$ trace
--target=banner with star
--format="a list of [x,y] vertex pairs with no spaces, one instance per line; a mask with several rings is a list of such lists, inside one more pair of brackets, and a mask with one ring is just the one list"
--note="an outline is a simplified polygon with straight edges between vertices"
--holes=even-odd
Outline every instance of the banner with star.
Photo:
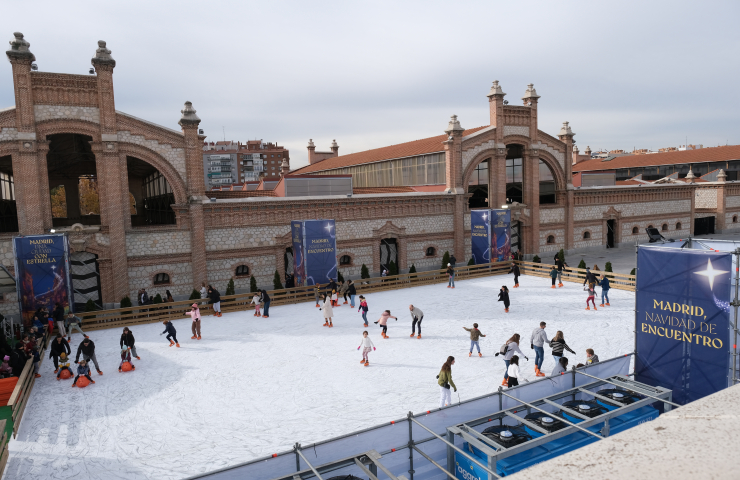
[[491,261],[491,225],[490,220],[491,214],[490,210],[485,209],[483,210],[473,210],[470,212],[471,218],[471,248],[473,260],[476,265],[490,263]]
[[303,223],[302,236],[303,245],[302,254],[302,260],[304,280],[304,285],[326,284],[337,279],[337,260],[336,243],[335,220],[308,220],[294,223]]
[[635,379],[640,382],[672,389],[674,403],[685,404],[716,392],[728,386],[728,371],[730,364],[730,309],[732,278],[732,254],[719,252],[640,246],[637,254]]

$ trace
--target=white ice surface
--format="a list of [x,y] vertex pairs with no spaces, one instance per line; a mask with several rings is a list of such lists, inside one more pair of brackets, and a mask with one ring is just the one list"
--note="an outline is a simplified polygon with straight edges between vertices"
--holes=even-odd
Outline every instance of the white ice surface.
[[[542,319],[548,322],[547,333],[551,337],[560,329],[577,355],[567,354],[571,362],[585,362],[585,348],[593,347],[602,359],[633,351],[634,293],[611,289],[611,306],[585,312],[586,294],[579,285],[568,283],[562,288],[551,290],[549,279],[522,276],[519,289],[511,289],[512,307],[507,315],[496,298],[500,285],[512,283],[509,275],[457,282],[454,290],[438,284],[367,295],[372,323],[385,308],[400,319],[389,321],[389,340],[380,338],[380,328],[370,322],[369,333],[378,350],[370,354],[370,367],[360,366],[361,316],[347,305],[335,309],[334,329],[322,327],[323,319],[313,303],[272,307],[270,319],[255,318],[252,311],[204,317],[201,341],[190,340],[190,318],[174,321],[182,348],[167,347],[161,323],[132,327],[141,361],[136,361],[136,372],[118,374],[120,329],[91,332],[104,376],[93,375],[96,384],[83,389],[70,388],[71,381],[56,381],[51,360],[45,358],[16,439],[11,441],[5,479],[177,479],[290,449],[296,441],[304,445],[404,417],[408,411],[420,412],[437,407],[439,391],[435,377],[448,354],[457,357],[452,375],[462,400],[493,392],[502,381],[504,366],[502,358],[492,356],[515,331],[523,336],[522,347],[530,360],[521,363],[524,378],[533,378],[534,351],[529,349],[529,335]],[[480,339],[484,357],[468,358],[469,334],[461,328],[476,322],[487,337]],[[422,340],[410,339],[409,302],[418,306],[425,312]],[[549,374],[555,364],[548,347],[543,370]],[[72,345],[74,355],[81,337],[75,333]]]

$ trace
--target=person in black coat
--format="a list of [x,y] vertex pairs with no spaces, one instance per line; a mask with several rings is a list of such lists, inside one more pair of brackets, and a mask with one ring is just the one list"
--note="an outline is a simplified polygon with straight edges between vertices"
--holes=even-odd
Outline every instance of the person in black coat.
[[177,340],[176,335],[176,330],[174,326],[170,321],[165,320],[162,322],[165,326],[165,330],[159,335],[165,334],[163,333],[168,333],[166,338],[170,343],[170,347],[175,345],[179,348],[180,346]]
[[27,361],[30,357],[26,353],[23,345],[20,341],[16,346],[16,348],[11,351],[10,360],[10,365],[13,371],[13,375],[19,377],[21,374],[25,366]]
[[507,312],[508,314],[510,303],[508,288],[506,286],[502,286],[499,293],[498,297],[498,301],[502,301],[504,304],[505,308],[505,312]]
[[338,292],[339,290],[336,283],[334,279],[333,280],[332,278],[327,287],[330,297],[333,291],[337,291]]
[[586,267],[586,272],[584,281],[583,285],[594,283],[595,285],[597,282],[596,277],[591,271],[589,267]]
[[453,255],[451,255],[449,259],[449,262],[453,268],[454,267],[456,266],[456,258],[453,253]]
[[137,354],[135,346],[135,339],[132,333],[128,327],[124,327],[123,332],[120,339],[120,348],[123,349],[124,345],[130,349],[131,349],[131,353],[138,361],[140,358]]
[[214,288],[210,285],[208,285],[208,290],[207,290],[209,298],[209,304],[213,304],[214,315],[218,317],[222,317],[221,310],[221,306],[220,304],[221,300],[220,293]]
[[57,326],[58,331],[62,336],[66,336],[66,332],[64,318],[64,309],[58,302],[53,311],[52,316]]
[[511,270],[507,273],[513,273],[514,275],[514,281],[515,283],[514,288],[515,288],[519,287],[518,280],[518,279],[520,275],[520,270],[517,264],[516,263],[512,263],[512,265]]
[[348,285],[349,283],[348,290],[347,294],[348,293],[350,297],[350,301],[351,307],[355,307],[355,297],[357,293],[356,288],[353,281],[352,280],[348,280]]
[[261,290],[261,301],[263,308],[263,313],[262,317],[265,318],[269,318],[269,308],[271,301],[271,300],[266,290],[262,289],[264,290]]
[[59,368],[58,360],[61,354],[64,353],[68,356],[72,353],[69,345],[67,341],[62,334],[57,334],[55,339],[51,341],[50,346],[50,351],[49,358],[52,358],[54,363],[55,369],[55,373],[57,373]]
[[93,341],[88,338],[85,338],[78,348],[75,361],[76,365],[79,361],[81,353],[84,361],[88,363],[92,360],[98,373],[101,375],[104,373],[100,370],[96,357],[95,352],[95,345]]

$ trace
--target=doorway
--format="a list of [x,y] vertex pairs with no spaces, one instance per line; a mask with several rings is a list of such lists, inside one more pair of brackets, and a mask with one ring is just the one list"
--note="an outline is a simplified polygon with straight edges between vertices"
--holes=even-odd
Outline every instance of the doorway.
[[382,239],[380,245],[380,263],[381,269],[385,269],[389,271],[390,275],[390,263],[393,262],[398,269],[398,264],[397,241],[395,238],[390,238],[388,239]]
[[285,288],[290,288],[295,287],[294,270],[294,257],[292,247],[287,247],[284,254],[285,276]]
[[612,219],[607,220],[607,248],[615,248],[615,240],[616,224],[616,220]]
[[694,218],[694,236],[702,235],[715,234],[715,216],[708,216],[710,217]]

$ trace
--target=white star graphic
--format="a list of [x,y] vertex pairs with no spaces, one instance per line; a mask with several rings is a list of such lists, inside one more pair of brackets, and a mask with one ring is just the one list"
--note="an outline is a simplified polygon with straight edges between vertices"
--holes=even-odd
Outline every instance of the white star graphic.
[[713,284],[715,277],[730,272],[728,271],[715,270],[712,265],[711,260],[708,259],[707,269],[703,271],[695,272],[693,274],[701,275],[707,277],[710,286],[710,290],[714,289],[713,288]]
[[328,225],[324,228],[330,233],[332,228],[332,225],[330,224],[326,224]]

